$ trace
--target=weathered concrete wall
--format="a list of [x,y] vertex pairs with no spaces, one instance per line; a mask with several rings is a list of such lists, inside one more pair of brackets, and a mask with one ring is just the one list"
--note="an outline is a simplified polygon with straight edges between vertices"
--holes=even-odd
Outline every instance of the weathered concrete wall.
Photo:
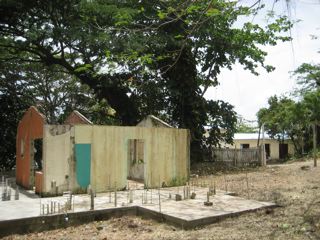
[[79,126],[74,126],[75,132],[75,144],[91,144],[91,186],[98,192],[104,191],[111,188],[117,187],[118,189],[125,188],[127,183],[128,169],[128,155],[129,139],[144,139],[144,162],[145,160],[144,179],[145,183],[150,187],[157,187],[163,183],[167,185],[181,184],[188,179],[189,171],[189,135],[188,130],[183,129],[163,128],[118,127],[116,126]]
[[45,117],[32,105],[25,113],[19,123],[17,131],[16,144],[16,180],[17,184],[21,185],[26,188],[31,188],[35,185],[34,178],[33,159],[34,155],[33,146],[33,140],[43,138],[43,126],[45,122]]
[[74,178],[73,159],[73,149],[72,140],[73,142],[71,127],[67,125],[45,125],[44,128],[43,156],[44,161],[43,170],[43,177],[44,181],[43,186],[43,191],[46,193],[50,193],[55,194],[56,192],[55,186],[57,186],[58,193],[62,192],[69,189],[71,185],[71,182]]

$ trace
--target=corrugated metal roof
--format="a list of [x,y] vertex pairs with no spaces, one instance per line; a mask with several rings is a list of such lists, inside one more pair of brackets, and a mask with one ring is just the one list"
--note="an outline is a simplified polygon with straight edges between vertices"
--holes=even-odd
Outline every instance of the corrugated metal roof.
[[[259,136],[259,134],[257,133],[235,133],[234,136],[234,140],[257,140]],[[264,135],[264,139],[271,139],[271,138],[266,132]],[[260,139],[262,139],[262,133],[260,133]]]

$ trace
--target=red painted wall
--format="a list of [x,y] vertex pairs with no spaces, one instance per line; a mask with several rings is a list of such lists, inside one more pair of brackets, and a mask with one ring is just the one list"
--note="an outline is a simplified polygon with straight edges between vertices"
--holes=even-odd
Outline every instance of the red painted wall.
[[[32,105],[24,114],[22,119],[20,120],[17,131],[16,144],[16,183],[28,189],[32,187],[30,184],[30,180],[31,150],[31,141],[35,139],[43,138],[43,127],[45,123],[45,117]],[[22,155],[21,149],[22,142],[24,146],[23,145],[24,151]]]
[[41,193],[42,191],[43,176],[43,172],[37,171],[36,170],[35,177],[35,192],[37,193]]

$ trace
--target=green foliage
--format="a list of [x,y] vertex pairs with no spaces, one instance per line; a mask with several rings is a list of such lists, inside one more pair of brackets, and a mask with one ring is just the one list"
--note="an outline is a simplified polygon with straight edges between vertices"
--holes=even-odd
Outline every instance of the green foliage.
[[[0,168],[11,169],[15,163],[15,154],[16,132],[19,121],[22,117],[26,109],[34,104],[47,118],[47,122],[53,124],[58,123],[62,123],[69,114],[74,110],[78,110],[96,123],[111,124],[114,122],[110,108],[105,101],[94,101],[92,92],[84,85],[80,85],[78,81],[73,77],[65,73],[57,66],[47,67],[40,63],[27,63],[17,60],[15,61],[1,61],[0,95],[1,123],[2,129],[0,138],[2,142],[7,143],[0,146]],[[0,56],[8,59],[19,56],[3,52]],[[40,167],[41,161],[39,161],[40,156],[34,156]]]
[[308,121],[306,111],[307,111],[302,102],[296,102],[286,97],[279,98],[276,96],[272,96],[274,97],[270,97],[268,101],[269,107],[260,109],[257,115],[259,121],[259,125],[265,124],[265,128],[268,133],[272,138],[276,138],[278,141],[282,142],[285,138],[289,137],[292,141],[295,147],[297,153],[302,154],[305,143],[305,139],[304,139],[308,125]]
[[311,135],[310,128],[311,124],[319,124],[320,120],[320,69],[319,65],[304,63],[296,69],[293,75],[297,77],[297,83],[301,86],[294,94],[299,96],[299,101],[295,101],[286,97],[279,98],[276,96],[270,97],[268,101],[269,107],[260,109],[257,115],[259,120],[260,125],[264,123],[267,131],[271,137],[277,138],[278,140],[282,140],[286,136],[290,137],[290,138],[294,144],[297,154],[302,154],[306,150],[310,150],[311,146]]
[[310,123],[314,123],[319,124],[320,120],[320,88],[318,88],[318,89],[304,93],[303,98],[302,104],[305,106],[303,106],[306,110],[306,114]]
[[[1,47],[16,54],[19,59],[28,62],[38,61],[47,66],[58,66],[60,71],[66,72],[71,79],[76,79],[90,88],[99,102],[98,107],[92,106],[99,113],[114,110],[111,121],[126,125],[134,125],[148,114],[155,114],[177,127],[191,129],[191,161],[202,160],[202,150],[209,145],[218,145],[220,141],[231,142],[235,127],[236,117],[232,105],[220,101],[208,101],[203,97],[208,88],[216,86],[221,68],[231,68],[234,63],[238,62],[255,75],[259,66],[271,71],[274,67],[263,64],[267,53],[260,48],[264,45],[274,45],[279,41],[286,41],[291,39],[281,33],[290,30],[291,24],[286,17],[275,18],[265,27],[252,23],[251,19],[240,27],[235,24],[239,18],[256,14],[260,7],[249,8],[236,2],[220,0],[180,1],[131,0],[127,1],[103,0],[29,1],[10,0],[0,2],[0,34],[11,41],[2,43]],[[208,140],[204,138],[204,125],[211,126]],[[219,131],[223,127],[227,132]],[[21,53],[28,53],[27,58]]]
[[300,86],[300,87],[297,92],[300,95],[320,88],[320,64],[315,64],[303,63],[293,72],[293,76],[297,78],[297,82]]
[[257,127],[254,127],[250,121],[243,119],[245,118],[239,117],[238,116],[236,127],[236,132],[239,133],[256,133],[257,131]]
[[169,187],[178,186],[184,186],[186,184],[187,180],[185,177],[175,177],[177,178],[172,178],[169,182],[167,186]]
[[29,91],[27,83],[21,75],[20,66],[13,63],[8,63],[0,62],[1,75],[0,76],[0,124],[1,126],[0,141],[2,144],[0,146],[0,169],[6,169],[11,170],[15,163],[16,137],[16,132],[17,126],[24,112],[28,107],[34,103],[32,92]]
[[207,145],[212,146],[219,146],[220,142],[224,142],[232,144],[233,142],[233,136],[236,131],[236,127],[237,117],[232,105],[222,101],[208,101],[208,107],[207,112],[208,116],[209,136],[206,140]]

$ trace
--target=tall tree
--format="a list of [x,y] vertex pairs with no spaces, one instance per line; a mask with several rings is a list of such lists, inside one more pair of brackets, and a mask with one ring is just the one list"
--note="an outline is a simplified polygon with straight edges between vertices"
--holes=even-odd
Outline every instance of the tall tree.
[[[319,108],[320,104],[320,66],[316,64],[311,64],[303,63],[294,71],[293,76],[296,76],[299,87],[294,93],[300,98],[295,101],[286,97],[280,98],[276,96],[270,97],[268,101],[269,107],[260,109],[257,115],[259,120],[260,124],[264,123],[269,134],[274,137],[280,140],[285,135],[291,138],[297,153],[303,153],[305,149],[310,151],[311,147],[311,126],[315,125],[314,130],[319,130],[320,112]],[[315,144],[320,140],[315,136]]]
[[285,138],[289,137],[294,145],[297,154],[302,154],[305,144],[304,138],[305,136],[308,124],[307,111],[303,103],[298,102],[298,103],[286,97],[281,98],[274,96],[269,98],[268,103],[269,104],[268,108],[261,108],[257,114],[259,125],[265,124],[265,128],[269,135],[277,140],[282,143]]
[[[13,42],[1,44],[3,48],[18,52],[27,52],[33,54],[32,60],[41,62],[49,66],[58,65],[90,87],[99,99],[104,99],[115,111],[115,116],[122,124],[133,125],[148,113],[156,113],[162,116],[173,125],[190,129],[192,140],[192,159],[201,158],[200,151],[204,143],[204,126],[214,121],[221,124],[217,128],[227,125],[231,126],[235,124],[232,106],[221,102],[208,102],[203,96],[207,89],[217,85],[219,71],[224,67],[231,68],[233,63],[238,62],[255,74],[258,66],[264,67],[268,71],[272,71],[272,67],[264,64],[265,53],[259,46],[264,45],[275,45],[278,40],[286,41],[291,38],[280,34],[290,29],[291,23],[284,17],[277,18],[271,23],[263,27],[249,21],[238,27],[234,25],[239,17],[245,17],[257,12],[259,7],[246,7],[234,2],[228,2],[221,0],[180,1],[174,0],[167,1],[143,0],[118,1],[84,0],[52,1],[46,0],[42,1],[32,0],[27,2],[15,0],[1,2],[0,19],[0,33],[8,38],[12,38]],[[234,128],[228,128],[227,135],[215,130],[218,135],[215,139],[230,141]],[[216,140],[209,139],[209,143],[216,144]]]
[[[0,169],[11,169],[15,165],[16,133],[17,126],[21,118],[23,113],[30,105],[35,104],[32,96],[32,92],[29,92],[28,85],[20,71],[20,65],[15,63],[8,63],[0,62],[0,67],[1,71],[0,78],[0,123],[1,127],[0,136],[0,142],[2,143],[0,147]],[[1,56],[6,53],[0,52]]]
[[[1,130],[0,139],[4,144],[0,148],[0,168],[11,169],[15,163],[15,154],[16,132],[19,121],[25,111],[29,106],[34,105],[46,116],[48,122],[52,124],[63,122],[66,117],[74,110],[78,110],[96,123],[106,123],[111,124],[115,121],[113,117],[112,109],[103,101],[98,101],[94,100],[94,95],[88,87],[79,83],[75,78],[67,74],[63,73],[59,67],[47,67],[40,63],[28,63],[21,61],[0,61],[1,74],[0,79],[0,118]],[[1,56],[9,59],[18,56],[16,55],[12,56],[9,52],[0,52]]]

